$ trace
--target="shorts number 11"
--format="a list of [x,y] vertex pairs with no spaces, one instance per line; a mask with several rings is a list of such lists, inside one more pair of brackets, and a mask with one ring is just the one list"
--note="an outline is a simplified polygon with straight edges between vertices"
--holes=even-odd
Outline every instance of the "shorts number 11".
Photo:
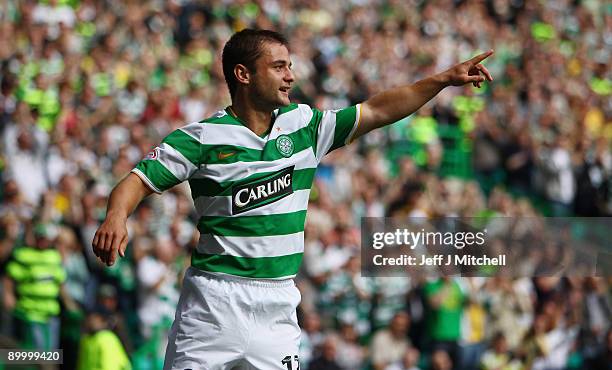
[[[291,356],[285,356],[281,362],[282,364],[286,365],[287,369],[288,370],[293,370],[293,364]],[[299,359],[298,355],[294,355],[293,358],[297,366],[296,370],[299,370]]]

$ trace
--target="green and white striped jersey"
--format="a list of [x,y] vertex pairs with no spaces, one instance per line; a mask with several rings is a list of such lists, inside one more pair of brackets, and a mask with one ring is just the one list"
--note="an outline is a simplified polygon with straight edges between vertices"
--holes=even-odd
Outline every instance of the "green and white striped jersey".
[[187,125],[171,133],[132,170],[155,192],[160,193],[188,179],[199,220],[200,241],[192,257],[191,265],[205,271],[262,279],[278,279],[295,277],[302,260],[304,245],[304,227],[309,196],[316,168],[325,154],[348,143],[359,124],[360,104],[340,110],[319,111],[303,104],[292,104],[274,111],[272,129],[263,137],[258,136],[225,110],[205,120]]

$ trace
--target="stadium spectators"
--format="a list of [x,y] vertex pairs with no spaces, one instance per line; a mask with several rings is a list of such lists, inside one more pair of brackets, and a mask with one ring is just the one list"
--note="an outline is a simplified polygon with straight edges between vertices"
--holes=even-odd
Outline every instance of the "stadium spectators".
[[63,267],[60,254],[52,244],[57,235],[57,229],[52,225],[39,223],[35,226],[33,233],[35,241],[33,246],[24,245],[15,249],[11,260],[6,267],[7,275],[4,279],[4,303],[9,310],[13,311],[16,319],[15,324],[18,335],[18,339],[24,348],[35,349],[43,351],[58,348],[59,343],[60,311],[60,299],[64,300],[65,307],[75,309],[75,303],[69,298],[63,285],[66,279],[66,272]]
[[85,322],[85,331],[80,343],[77,366],[77,370],[102,369],[115,370],[113,369],[131,370],[132,368],[127,354],[119,339],[113,331],[109,330],[107,319],[102,313],[93,311],[87,316]]
[[322,343],[321,354],[313,360],[310,364],[308,368],[314,370],[343,370],[340,366],[337,361],[337,338],[332,336],[328,336]]
[[410,323],[410,319],[407,313],[401,311],[396,314],[392,318],[387,329],[379,330],[374,336],[371,344],[372,362],[375,369],[384,369],[389,365],[402,359],[410,347],[410,342],[407,334]]

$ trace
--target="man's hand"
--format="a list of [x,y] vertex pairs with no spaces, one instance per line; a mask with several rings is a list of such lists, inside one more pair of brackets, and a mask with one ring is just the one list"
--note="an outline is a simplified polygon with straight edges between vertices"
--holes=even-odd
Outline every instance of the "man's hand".
[[109,198],[107,215],[105,220],[96,232],[92,244],[93,250],[96,256],[104,263],[108,266],[112,266],[116,259],[117,252],[123,258],[128,241],[128,236],[126,224],[128,216],[132,213],[140,201],[145,197],[151,194],[152,190],[134,173],[130,173],[112,191]]
[[471,82],[475,87],[480,88],[482,83],[486,80],[492,81],[493,79],[490,73],[485,66],[480,63],[494,53],[493,49],[478,55],[469,60],[454,66],[441,74],[442,79],[450,86],[461,86]]
[[111,266],[115,263],[117,252],[123,258],[128,241],[128,236],[126,224],[127,218],[123,216],[114,214],[108,214],[105,220],[96,232],[92,242],[93,251],[100,260],[108,266]]
[[493,54],[493,49],[462,63],[458,64],[443,72],[421,80],[413,84],[390,89],[382,92],[365,101],[361,106],[359,124],[351,140],[352,140],[373,130],[395,122],[415,112],[447,86],[461,86],[468,83],[473,83],[476,88],[485,80],[492,81],[492,77],[488,70],[480,63],[489,56]]

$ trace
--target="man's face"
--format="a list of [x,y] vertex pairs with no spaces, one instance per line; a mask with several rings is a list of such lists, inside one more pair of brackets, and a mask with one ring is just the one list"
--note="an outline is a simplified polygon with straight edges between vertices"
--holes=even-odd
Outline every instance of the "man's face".
[[36,238],[36,248],[41,249],[46,249],[51,245],[51,241],[48,237],[39,235],[37,235]]
[[288,49],[280,43],[266,42],[261,46],[264,50],[262,54],[255,62],[255,72],[252,76],[252,87],[253,97],[261,104],[273,109],[290,104],[289,91],[294,80],[294,76],[291,70],[291,63]]
[[408,315],[402,313],[398,313],[393,318],[390,325],[390,329],[393,334],[397,337],[401,337],[405,335],[408,330],[410,320]]

